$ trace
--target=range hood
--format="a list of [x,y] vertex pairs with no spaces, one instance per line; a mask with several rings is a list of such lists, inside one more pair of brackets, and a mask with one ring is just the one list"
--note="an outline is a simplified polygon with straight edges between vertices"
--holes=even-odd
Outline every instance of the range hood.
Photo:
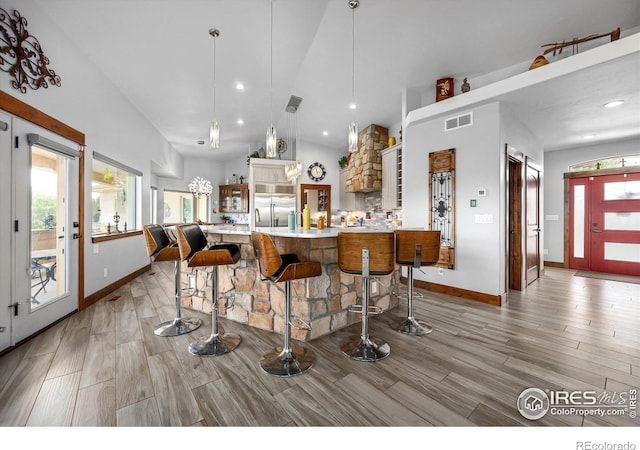
[[358,141],[358,150],[352,153],[349,164],[347,168],[346,181],[346,192],[367,192],[380,191],[382,188],[382,160],[381,151],[388,146],[388,128],[373,124],[359,132]]

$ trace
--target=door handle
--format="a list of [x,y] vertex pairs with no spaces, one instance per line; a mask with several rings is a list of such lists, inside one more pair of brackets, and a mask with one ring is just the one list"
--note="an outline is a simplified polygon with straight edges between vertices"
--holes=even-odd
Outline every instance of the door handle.
[[590,230],[594,233],[602,233],[602,230],[594,229]]
[[9,306],[9,308],[14,308],[14,316],[18,316],[18,308],[20,304],[20,302],[16,302],[7,306]]

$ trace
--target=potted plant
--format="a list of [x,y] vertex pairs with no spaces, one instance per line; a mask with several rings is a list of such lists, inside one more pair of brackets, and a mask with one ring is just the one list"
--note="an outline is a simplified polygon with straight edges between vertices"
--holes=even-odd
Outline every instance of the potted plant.
[[348,166],[348,160],[347,156],[342,156],[338,161],[340,168],[343,169]]
[[225,214],[226,215],[222,215],[221,218],[223,222],[223,224],[228,224],[231,219],[231,217]]

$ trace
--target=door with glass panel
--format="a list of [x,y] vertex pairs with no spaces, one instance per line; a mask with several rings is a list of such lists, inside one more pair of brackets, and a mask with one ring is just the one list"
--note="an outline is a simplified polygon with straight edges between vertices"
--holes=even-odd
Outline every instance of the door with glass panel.
[[640,276],[640,173],[635,173],[582,178],[570,179],[571,202],[570,207],[570,268],[629,275]]
[[14,169],[15,220],[14,239],[14,293],[10,307],[12,319],[12,340],[14,344],[28,337],[78,308],[78,257],[79,219],[78,209],[79,163],[80,152],[76,150],[77,145],[57,137],[48,138],[35,134],[19,135],[19,149],[15,152]]

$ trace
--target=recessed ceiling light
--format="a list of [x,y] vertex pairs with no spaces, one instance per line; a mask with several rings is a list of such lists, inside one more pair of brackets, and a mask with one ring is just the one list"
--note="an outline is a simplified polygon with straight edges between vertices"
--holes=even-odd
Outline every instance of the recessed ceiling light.
[[589,140],[587,139],[592,139],[596,136],[592,134],[588,134],[590,135],[586,135],[582,136],[582,139]]
[[243,125],[244,123],[243,119],[238,119],[237,122],[238,125]]
[[614,100],[616,101],[612,101],[605,104],[604,107],[608,108],[612,108],[620,105],[624,103],[624,100]]
[[236,85],[236,89],[240,91],[243,91],[245,88],[244,84],[241,82],[237,82]]
[[323,131],[322,134],[324,136],[328,136],[329,132],[328,134],[328,131]]
[[350,109],[356,109],[356,105],[355,103],[351,103],[349,106]]

